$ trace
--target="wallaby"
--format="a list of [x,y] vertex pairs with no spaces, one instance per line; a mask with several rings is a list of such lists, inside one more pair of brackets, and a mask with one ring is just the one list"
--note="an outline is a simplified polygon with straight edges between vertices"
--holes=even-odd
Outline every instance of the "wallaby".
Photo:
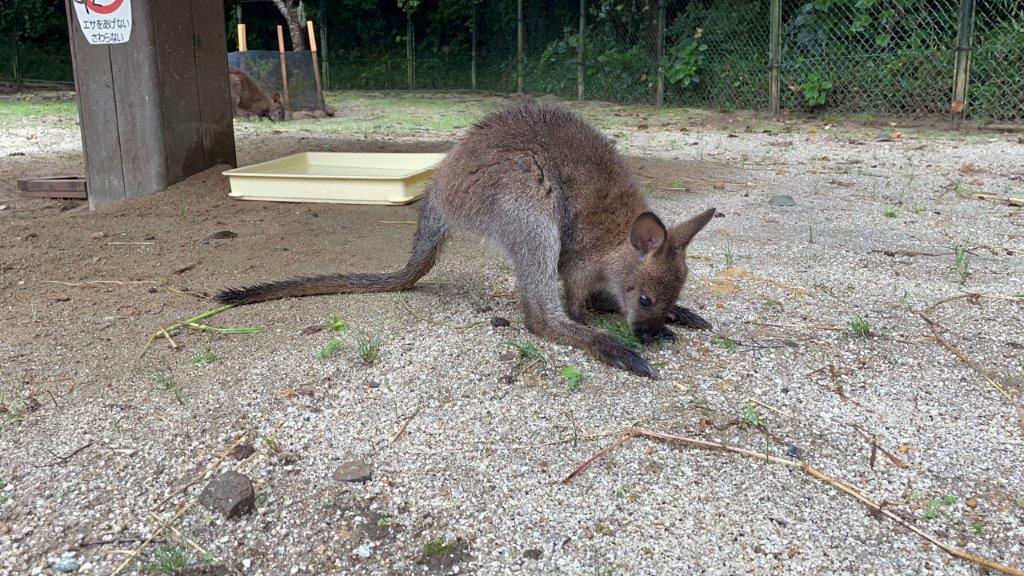
[[281,121],[285,119],[286,112],[281,99],[281,94],[276,92],[269,99],[255,81],[243,70],[233,67],[229,67],[229,83],[234,115],[253,115],[267,118],[273,121]]
[[[655,375],[649,363],[614,336],[583,324],[586,307],[605,312],[622,311],[631,331],[644,341],[675,338],[666,321],[702,330],[711,327],[704,319],[676,303],[687,276],[686,248],[697,233],[715,216],[714,207],[669,229],[652,213],[626,161],[595,128],[563,108],[524,102],[489,115],[468,132],[437,167],[422,199],[410,259],[403,269],[392,273],[343,273],[290,279],[220,292],[215,298],[222,303],[246,304],[280,298],[339,293],[381,292],[409,289],[432,268],[445,240],[453,230],[483,236],[507,255],[514,267],[526,324],[529,331],[553,341],[584,349],[603,362],[650,378]],[[559,277],[564,287],[564,303],[559,296]]]

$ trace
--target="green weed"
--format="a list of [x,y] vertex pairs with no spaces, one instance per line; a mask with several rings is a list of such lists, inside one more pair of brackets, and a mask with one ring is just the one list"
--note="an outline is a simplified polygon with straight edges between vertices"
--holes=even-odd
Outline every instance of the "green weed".
[[884,216],[888,218],[894,218],[898,215],[894,207],[889,207],[884,210]]
[[326,326],[331,330],[337,332],[344,332],[348,331],[349,327],[348,323],[339,317],[337,316],[333,316],[327,321]]
[[169,368],[165,368],[154,373],[153,376],[154,381],[164,390],[171,393],[179,404],[184,406],[185,402],[184,393],[174,374]]
[[565,366],[560,372],[561,376],[566,379],[567,388],[571,391],[576,390],[584,376],[582,372],[576,366]]
[[453,545],[447,543],[442,539],[435,539],[427,542],[422,546],[422,550],[424,557],[430,558],[444,556],[452,552],[453,548]]
[[507,344],[517,349],[521,357],[530,359],[537,362],[546,363],[546,357],[532,344],[528,342],[507,342]]
[[168,544],[156,549],[153,554],[153,558],[151,562],[145,566],[145,570],[152,574],[158,574],[164,576],[184,576],[188,567],[192,560],[192,553],[187,549],[176,545]]
[[379,362],[382,343],[378,337],[371,335],[365,335],[358,338],[356,344],[357,354],[365,365],[371,366]]
[[711,343],[724,349],[730,352],[737,350],[739,346],[737,342],[727,335],[721,334],[710,337]]
[[191,363],[197,365],[206,365],[216,361],[222,358],[222,356],[211,351],[212,350],[207,350],[206,352],[200,355],[196,356],[192,358]]
[[869,322],[860,316],[856,316],[849,323],[850,328],[854,335],[861,337],[868,337],[871,333],[871,328]]
[[765,425],[767,421],[757,413],[755,406],[753,402],[748,402],[743,408],[739,420],[739,425],[744,428],[752,428]]
[[965,283],[967,279],[971,274],[970,265],[970,259],[966,247],[958,243],[954,248],[955,258],[954,263],[954,267],[960,277],[961,284]]
[[342,345],[342,341],[338,338],[334,337],[322,346],[315,356],[321,360],[329,358],[335,354],[339,350]]
[[635,349],[639,349],[643,346],[643,342],[634,334],[624,322],[620,321],[615,321],[601,320],[599,326],[609,332],[622,343],[631,348]]

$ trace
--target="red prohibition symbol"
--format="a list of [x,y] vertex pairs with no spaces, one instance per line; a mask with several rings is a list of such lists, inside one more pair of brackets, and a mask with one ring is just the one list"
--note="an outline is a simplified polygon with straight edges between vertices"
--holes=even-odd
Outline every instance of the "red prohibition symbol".
[[122,6],[123,0],[113,0],[110,4],[104,5],[100,5],[96,4],[96,0],[84,0],[85,7],[90,11],[103,15],[111,14]]

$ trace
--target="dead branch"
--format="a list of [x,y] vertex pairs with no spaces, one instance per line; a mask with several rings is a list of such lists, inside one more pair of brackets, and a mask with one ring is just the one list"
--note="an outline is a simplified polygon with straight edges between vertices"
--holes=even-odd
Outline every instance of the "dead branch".
[[937,537],[918,527],[910,521],[893,512],[852,485],[832,477],[811,465],[794,460],[769,455],[722,443],[718,443],[641,428],[632,428],[617,440],[592,456],[561,481],[566,484],[575,476],[587,469],[598,459],[615,449],[627,440],[634,437],[644,437],[652,440],[685,445],[705,450],[729,452],[750,458],[783,465],[803,472],[858,500],[874,513],[885,517],[908,529],[952,556],[1012,576],[1024,576],[1024,571],[971,553],[940,541]]

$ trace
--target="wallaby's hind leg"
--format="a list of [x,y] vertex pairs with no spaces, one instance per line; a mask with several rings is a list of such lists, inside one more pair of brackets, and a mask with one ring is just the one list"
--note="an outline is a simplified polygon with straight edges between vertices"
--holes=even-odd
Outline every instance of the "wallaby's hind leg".
[[604,363],[642,376],[653,377],[654,372],[646,360],[611,335],[572,321],[563,309],[558,290],[558,273],[557,268],[559,248],[558,230],[552,222],[537,223],[536,218],[522,218],[509,214],[502,224],[504,229],[501,237],[492,238],[505,248],[513,264],[521,293],[526,325],[531,332],[550,340],[585,350]]

